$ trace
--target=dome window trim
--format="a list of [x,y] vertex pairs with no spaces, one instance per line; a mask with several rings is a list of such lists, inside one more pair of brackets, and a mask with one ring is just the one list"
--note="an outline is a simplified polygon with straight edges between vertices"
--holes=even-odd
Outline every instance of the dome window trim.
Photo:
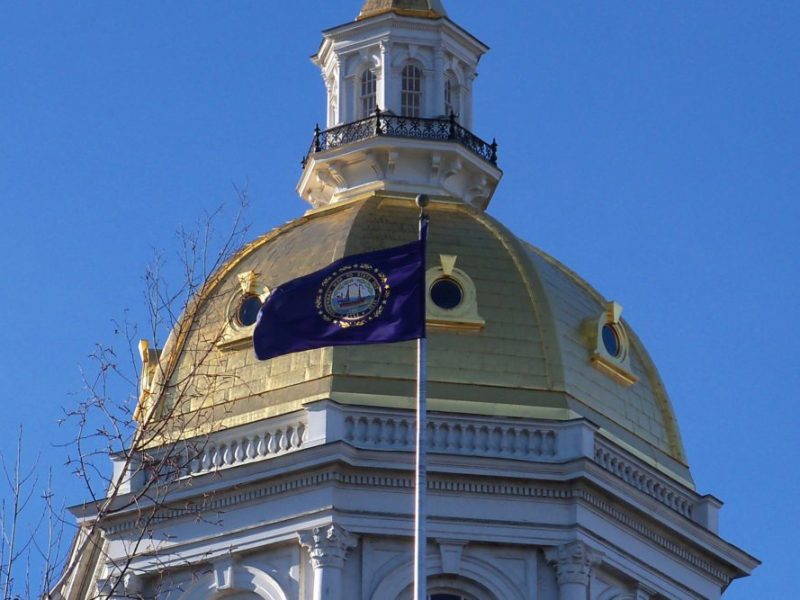
[[589,350],[589,360],[593,366],[622,385],[627,387],[637,383],[638,377],[632,372],[630,357],[630,340],[625,327],[621,320],[622,306],[613,301],[606,304],[606,310],[597,318],[586,321],[584,325],[586,339]]
[[[478,311],[477,291],[474,282],[468,274],[455,266],[458,259],[457,255],[439,255],[440,265],[426,270],[426,322],[428,327],[435,329],[452,329],[466,331],[481,331],[485,325],[485,321],[480,315]],[[434,290],[437,285],[443,285],[452,286],[446,291],[454,292],[456,288],[461,293],[457,302],[440,297],[437,296]]]
[[253,271],[238,273],[237,278],[239,286],[231,292],[225,309],[226,323],[217,345],[220,350],[231,350],[241,348],[252,344],[252,336],[256,321],[252,316],[252,304],[247,308],[249,312],[245,319],[242,314],[245,305],[255,299],[262,305],[270,293],[270,289],[260,279],[260,275]]

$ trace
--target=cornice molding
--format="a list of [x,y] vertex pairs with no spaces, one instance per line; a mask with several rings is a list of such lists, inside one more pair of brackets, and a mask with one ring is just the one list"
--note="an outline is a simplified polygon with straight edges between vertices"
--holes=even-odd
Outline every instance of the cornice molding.
[[[441,492],[457,494],[461,496],[506,496],[544,499],[568,502],[583,501],[609,520],[623,526],[675,557],[727,585],[734,578],[731,572],[720,569],[685,545],[677,542],[658,528],[647,524],[638,513],[620,508],[582,482],[560,483],[532,483],[494,482],[486,478],[470,481],[432,474],[428,478],[428,490],[432,493]],[[287,493],[293,493],[325,485],[337,485],[370,489],[378,488],[413,491],[413,477],[403,475],[350,472],[337,467],[330,467],[311,474],[288,478],[279,482],[220,494],[205,501],[203,505],[196,508],[172,507],[158,510],[152,521],[157,522],[186,518],[197,518],[198,513],[224,510],[229,512],[234,506]],[[129,518],[104,529],[106,536],[118,536],[142,526],[138,518]]]

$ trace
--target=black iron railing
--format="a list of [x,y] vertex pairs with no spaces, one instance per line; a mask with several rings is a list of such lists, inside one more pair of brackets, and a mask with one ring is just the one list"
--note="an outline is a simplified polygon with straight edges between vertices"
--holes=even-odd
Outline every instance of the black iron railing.
[[497,144],[495,140],[490,144],[479,138],[458,123],[455,115],[445,118],[436,119],[399,116],[376,109],[374,115],[357,121],[322,131],[318,125],[315,129],[313,142],[309,151],[302,161],[303,168],[312,154],[362,140],[381,136],[457,142],[494,166],[497,164]]

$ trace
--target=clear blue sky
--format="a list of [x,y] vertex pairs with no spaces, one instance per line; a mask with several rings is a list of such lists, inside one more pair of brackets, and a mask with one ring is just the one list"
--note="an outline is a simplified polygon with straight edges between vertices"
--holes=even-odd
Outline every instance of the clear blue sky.
[[[621,305],[658,365],[675,406],[698,490],[723,498],[722,535],[766,562],[750,580],[733,583],[728,600],[796,598],[796,559],[800,404],[798,394],[800,174],[800,3],[787,1],[565,2],[449,0],[450,17],[491,46],[476,82],[475,133],[498,140],[505,177],[489,209],[520,236],[552,253]],[[96,342],[114,342],[112,321],[129,308],[134,318],[143,318],[142,273],[155,247],[175,251],[174,231],[233,196],[232,185],[249,185],[254,235],[300,215],[307,207],[294,195],[301,157],[325,111],[322,79],[307,57],[318,49],[320,30],[355,18],[359,1],[118,2],[87,0],[80,2],[4,2],[0,13],[0,266],[0,374],[3,384],[2,451],[8,455],[17,422],[24,425],[31,455],[40,450],[42,465],[63,463],[63,451],[51,445],[69,435],[54,424],[81,389],[78,370]],[[59,490],[70,503],[80,499],[80,487],[60,473]]]

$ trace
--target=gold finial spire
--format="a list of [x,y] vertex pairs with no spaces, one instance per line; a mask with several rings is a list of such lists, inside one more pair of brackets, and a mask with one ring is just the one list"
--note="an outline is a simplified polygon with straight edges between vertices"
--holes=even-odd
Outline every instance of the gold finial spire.
[[394,12],[402,15],[436,19],[448,16],[442,4],[441,0],[365,0],[364,4],[358,16],[358,21],[367,18],[388,12]]

